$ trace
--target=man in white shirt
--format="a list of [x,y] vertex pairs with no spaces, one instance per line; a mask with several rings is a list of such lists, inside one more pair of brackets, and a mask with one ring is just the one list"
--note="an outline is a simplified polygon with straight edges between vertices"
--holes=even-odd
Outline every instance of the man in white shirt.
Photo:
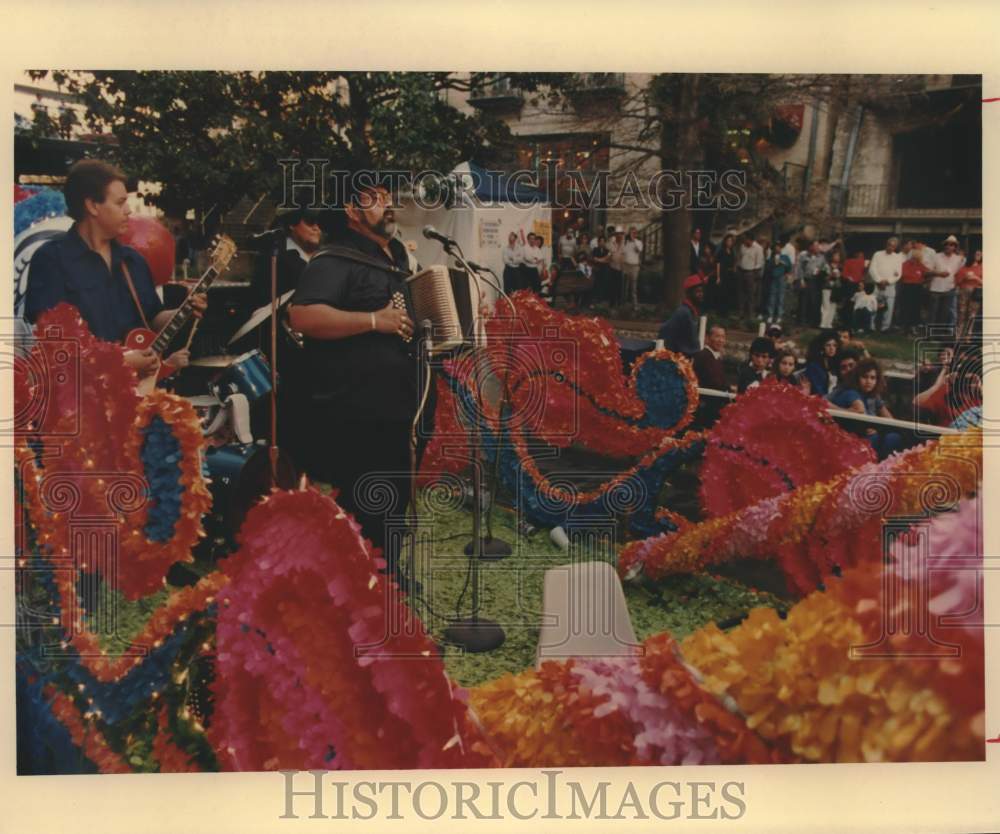
[[611,292],[615,299],[617,304],[623,303],[624,299],[622,290],[623,286],[624,230],[621,226],[616,226],[612,239],[608,242],[610,281]]
[[541,274],[545,261],[544,252],[541,246],[541,238],[532,232],[528,237],[528,244],[522,251],[523,265],[526,272],[530,288],[538,294],[541,290]]
[[561,268],[566,268],[571,269],[575,268],[575,256],[577,248],[577,241],[572,229],[567,227],[566,231],[559,237],[558,242],[559,264]]
[[898,238],[890,237],[886,243],[885,250],[877,252],[872,256],[869,267],[869,275],[872,282],[877,286],[877,300],[885,303],[885,311],[883,315],[881,330],[886,333],[890,328],[894,311],[896,292],[896,285],[899,280],[904,259],[902,253],[898,252]]
[[958,241],[954,235],[950,235],[944,242],[944,251],[935,255],[932,269],[925,274],[932,279],[929,286],[930,306],[928,317],[929,324],[947,325],[955,325],[955,304],[956,298],[955,275],[964,265],[964,259],[958,253]]
[[630,298],[633,310],[637,310],[638,304],[637,295],[638,277],[642,260],[643,242],[638,238],[636,227],[630,227],[628,238],[623,244],[622,253],[622,268],[625,286],[624,298]]
[[797,250],[790,236],[785,239],[785,243],[781,250],[781,254],[787,256],[791,264],[795,265],[797,261]]
[[[763,248],[757,243],[749,232],[744,234],[737,256],[737,264],[740,281],[738,285],[739,295],[739,308],[744,318],[753,318],[755,310],[760,314],[760,296],[763,268],[765,259]],[[760,315],[761,321],[764,316]]]
[[509,233],[508,240],[502,251],[502,255],[504,266],[503,278],[504,290],[509,294],[521,288],[522,266],[524,262],[524,250],[517,233],[513,231]]

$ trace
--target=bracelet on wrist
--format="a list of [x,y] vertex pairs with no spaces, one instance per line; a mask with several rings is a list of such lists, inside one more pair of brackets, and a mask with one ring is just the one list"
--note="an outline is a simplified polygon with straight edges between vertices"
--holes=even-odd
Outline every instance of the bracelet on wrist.
[[370,312],[371,331],[375,331],[377,329],[376,325],[376,321],[374,312]]

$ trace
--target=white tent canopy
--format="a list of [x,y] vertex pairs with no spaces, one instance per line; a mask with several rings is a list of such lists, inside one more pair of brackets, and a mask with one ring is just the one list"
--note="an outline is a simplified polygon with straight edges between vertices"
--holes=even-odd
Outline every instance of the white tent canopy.
[[[440,263],[455,268],[456,263],[446,256],[439,242],[423,238],[422,230],[427,224],[459,243],[466,260],[491,268],[502,280],[503,270],[502,250],[511,231],[525,236],[530,232],[542,235],[548,245],[551,241],[551,209],[541,202],[524,205],[508,202],[484,202],[475,196],[469,166],[464,162],[450,174],[461,186],[453,207],[424,208],[412,197],[402,199],[396,214],[403,242],[415,244],[417,261],[424,267]],[[488,285],[482,288],[485,299],[494,300],[496,294]]]

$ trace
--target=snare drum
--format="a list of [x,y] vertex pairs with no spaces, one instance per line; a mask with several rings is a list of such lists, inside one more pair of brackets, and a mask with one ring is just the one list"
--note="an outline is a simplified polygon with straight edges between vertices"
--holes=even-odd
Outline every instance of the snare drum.
[[222,401],[232,394],[243,393],[251,404],[271,393],[271,369],[260,350],[252,350],[238,357],[226,368],[215,376],[210,384],[210,391]]

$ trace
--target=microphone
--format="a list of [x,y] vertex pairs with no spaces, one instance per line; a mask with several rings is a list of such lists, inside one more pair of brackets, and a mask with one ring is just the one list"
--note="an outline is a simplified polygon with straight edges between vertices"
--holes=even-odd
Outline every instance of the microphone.
[[457,246],[457,242],[453,239],[439,232],[431,225],[425,225],[422,232],[424,237],[427,239],[436,241],[447,247]]
[[274,239],[279,237],[283,237],[286,233],[284,228],[276,228],[257,233],[250,236],[250,240],[257,241],[270,239]]

